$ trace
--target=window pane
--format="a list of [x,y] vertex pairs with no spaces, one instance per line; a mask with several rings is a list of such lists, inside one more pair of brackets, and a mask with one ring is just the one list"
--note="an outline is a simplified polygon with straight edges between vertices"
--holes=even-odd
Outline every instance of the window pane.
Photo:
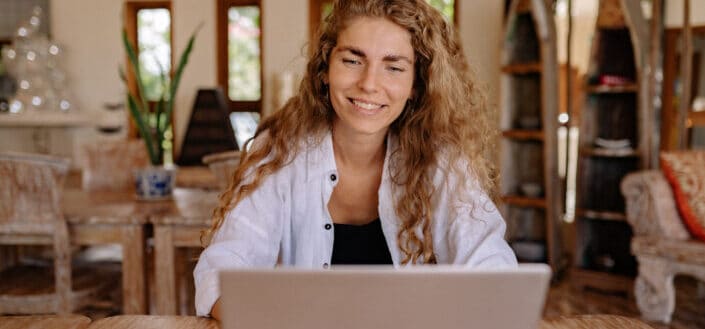
[[454,4],[455,0],[427,0],[427,2],[440,11],[443,15],[449,22],[453,22],[454,16]]
[[145,91],[145,96],[147,100],[154,101],[160,99],[164,89],[164,84],[169,81],[163,81],[160,77],[162,72],[168,73],[171,69],[170,14],[168,9],[160,8],[155,9],[140,9],[137,13],[137,34],[140,68]]
[[257,101],[261,99],[261,86],[260,39],[261,34],[260,25],[260,8],[257,6],[239,6],[235,7],[230,7],[228,11],[228,95],[231,100],[236,101]]

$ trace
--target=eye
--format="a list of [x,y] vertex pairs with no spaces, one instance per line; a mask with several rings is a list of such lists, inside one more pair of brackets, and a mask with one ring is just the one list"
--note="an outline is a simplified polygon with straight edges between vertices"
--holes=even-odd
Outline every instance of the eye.
[[390,66],[386,69],[392,72],[405,72],[406,70],[405,68],[394,66]]
[[344,64],[349,65],[357,65],[361,64],[361,62],[355,59],[345,58],[343,58],[342,61]]

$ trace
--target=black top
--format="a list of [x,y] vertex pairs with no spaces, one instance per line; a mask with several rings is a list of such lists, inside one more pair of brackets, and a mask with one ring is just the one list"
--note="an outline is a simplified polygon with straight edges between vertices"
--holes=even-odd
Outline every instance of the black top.
[[381,226],[381,220],[378,218],[367,224],[362,225],[334,224],[334,243],[331,264],[392,264],[392,259]]

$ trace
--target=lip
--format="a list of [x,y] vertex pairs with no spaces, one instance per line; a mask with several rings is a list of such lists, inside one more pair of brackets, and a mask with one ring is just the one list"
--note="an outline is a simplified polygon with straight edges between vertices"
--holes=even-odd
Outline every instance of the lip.
[[[387,105],[376,102],[358,98],[348,98],[349,103],[352,105],[355,110],[364,114],[366,114],[370,115],[379,113],[382,110],[387,107]],[[356,102],[359,103],[364,103],[373,105],[377,106],[377,108],[371,109],[359,106]]]

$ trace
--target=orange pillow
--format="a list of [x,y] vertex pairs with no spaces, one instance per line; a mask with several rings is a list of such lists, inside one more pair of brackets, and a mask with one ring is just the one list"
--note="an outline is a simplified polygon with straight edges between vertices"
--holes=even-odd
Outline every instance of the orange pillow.
[[660,157],[662,170],[674,193],[678,210],[685,225],[693,236],[705,242],[705,151],[700,151],[690,150],[688,151],[681,151],[663,152]]

